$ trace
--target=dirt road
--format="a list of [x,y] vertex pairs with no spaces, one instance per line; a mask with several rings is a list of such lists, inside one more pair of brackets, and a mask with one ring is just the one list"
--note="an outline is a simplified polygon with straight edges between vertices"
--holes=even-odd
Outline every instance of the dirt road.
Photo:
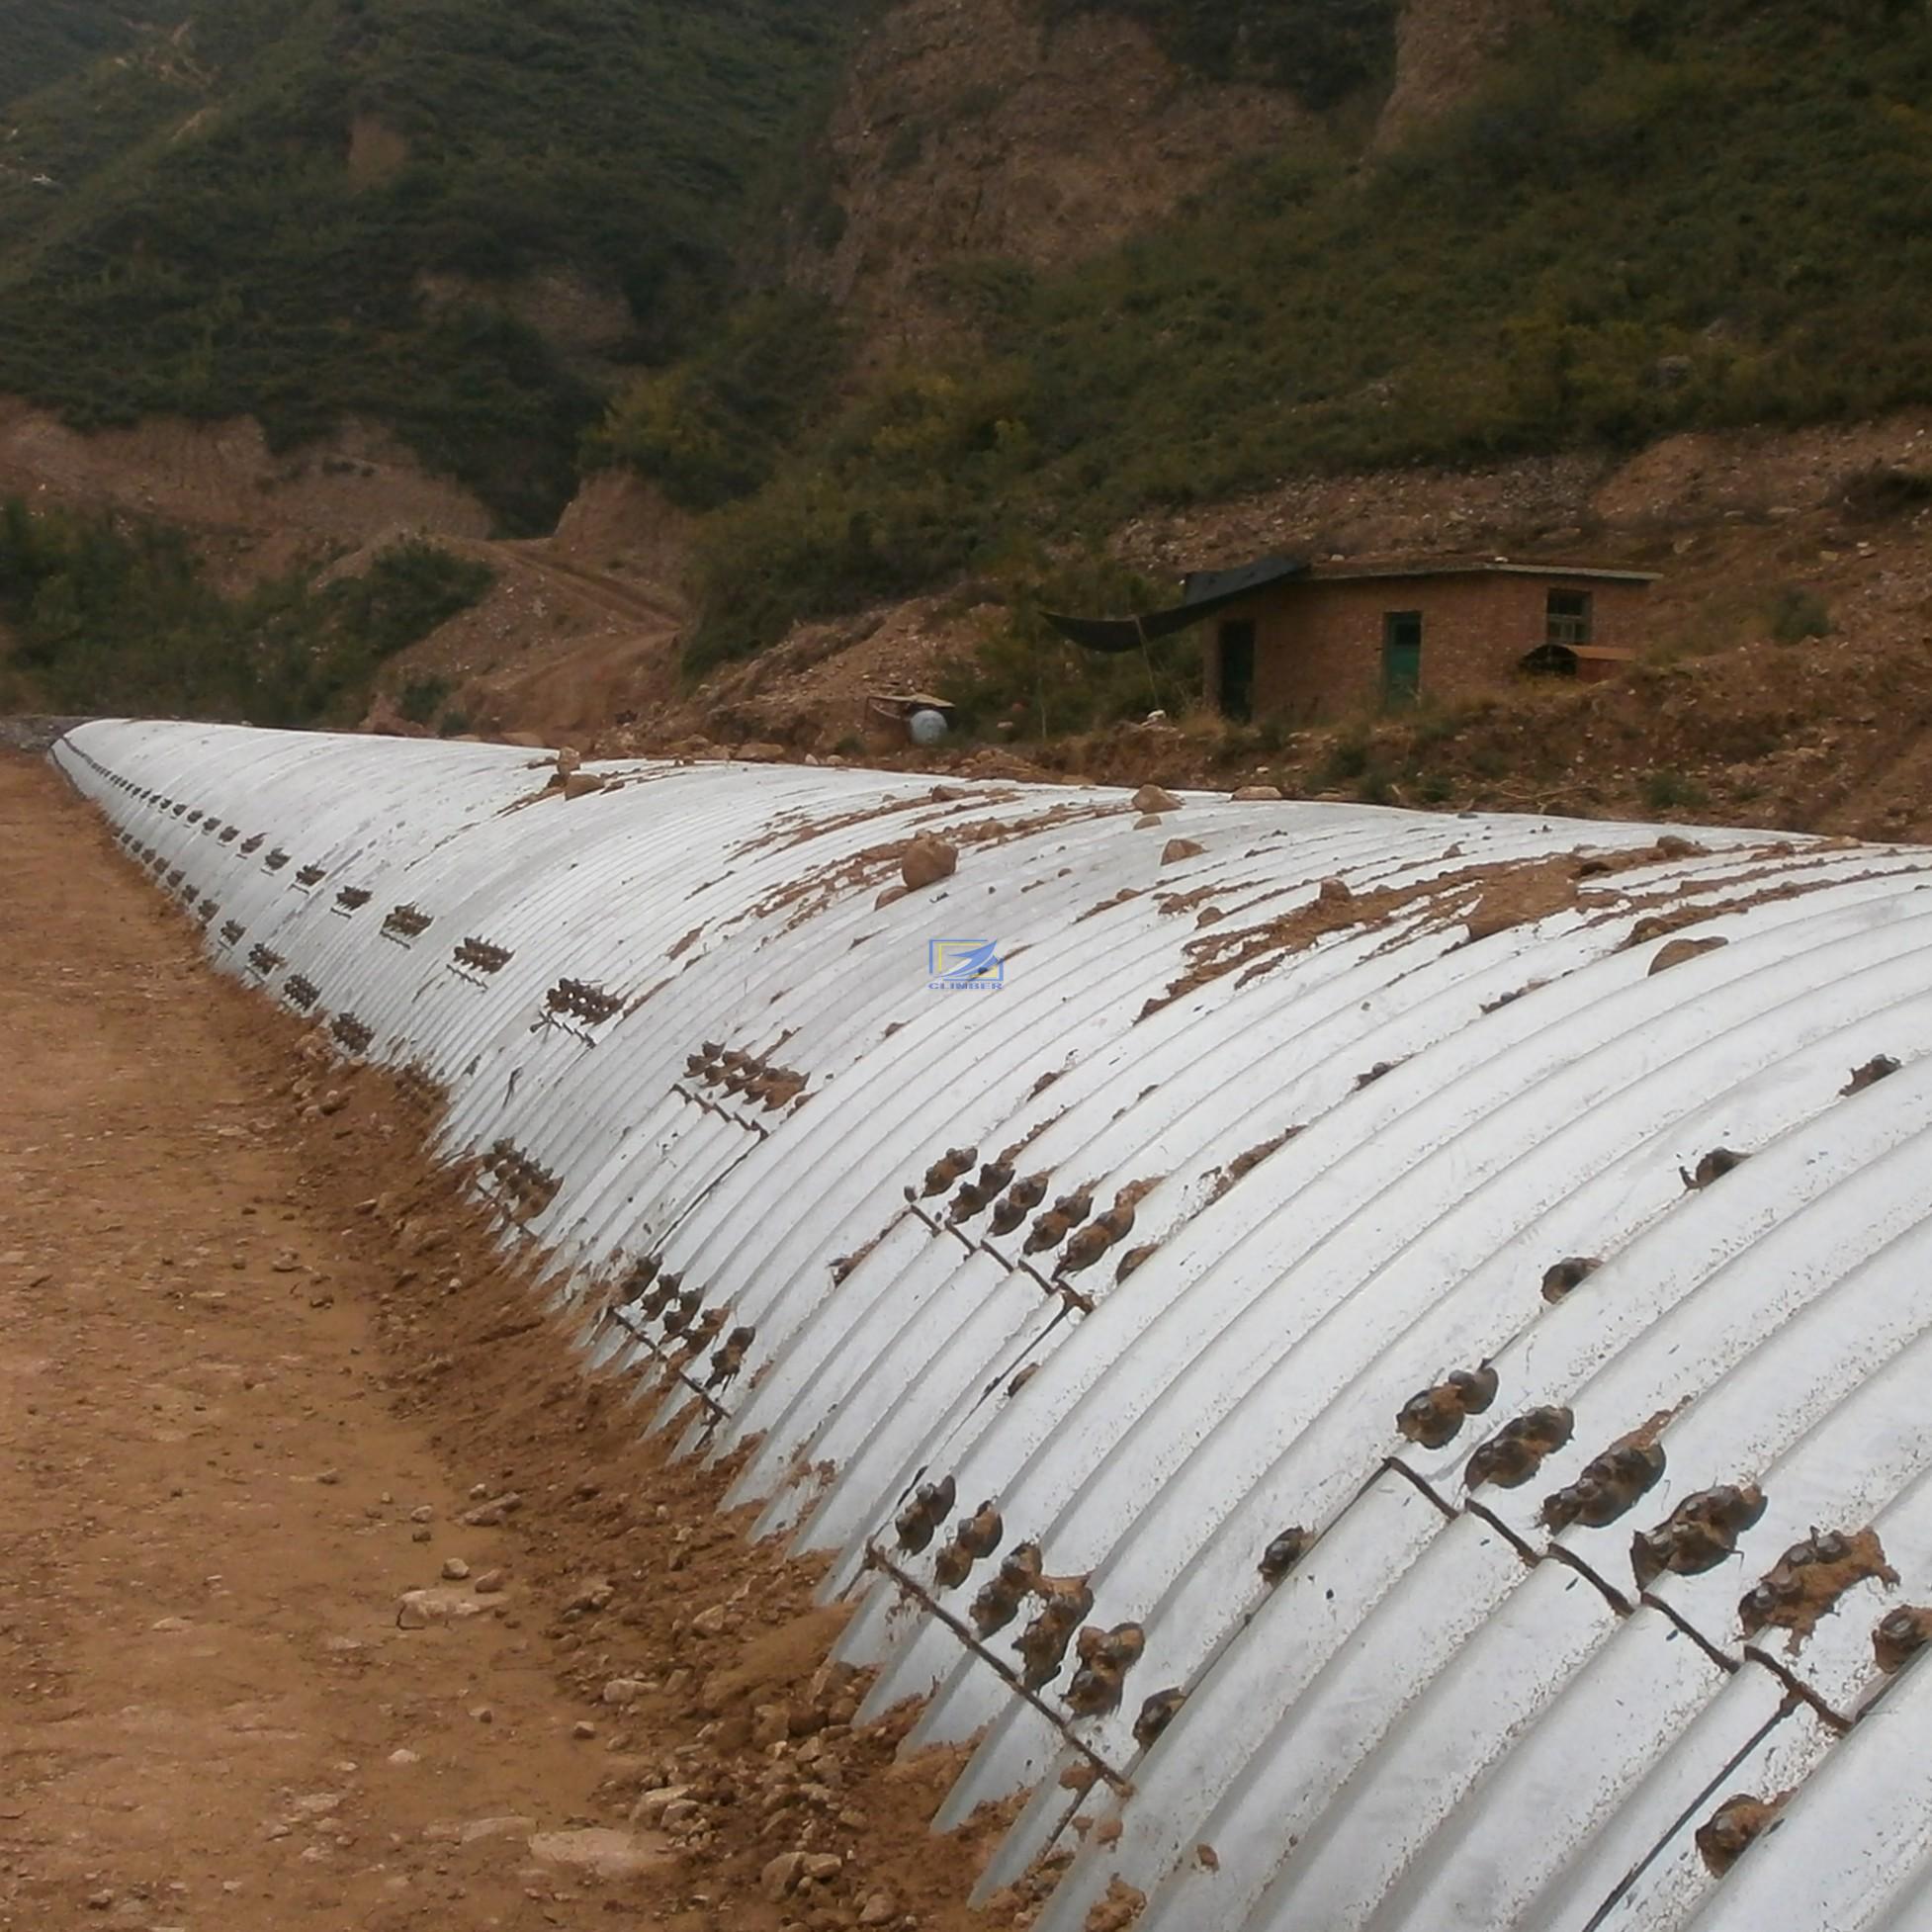
[[838,1615],[810,1607],[810,1579],[713,1514],[718,1477],[662,1466],[620,1388],[584,1375],[520,1273],[418,1151],[423,1120],[374,1072],[344,1078],[279,1014],[202,968],[190,932],[118,858],[95,821],[44,766],[0,757],[0,1928],[179,1927],[191,1932],[609,1925],[922,1927],[1025,1923],[1031,1900],[1010,1894],[989,1922],[960,1905],[993,1819],[944,1844],[922,1827],[952,1762],[892,1762],[903,1722],[852,1730],[856,1689],[822,1664]]

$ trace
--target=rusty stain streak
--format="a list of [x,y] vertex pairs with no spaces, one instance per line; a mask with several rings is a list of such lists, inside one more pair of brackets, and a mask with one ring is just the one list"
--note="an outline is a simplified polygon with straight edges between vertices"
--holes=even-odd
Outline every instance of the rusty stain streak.
[[1245,1181],[1271,1154],[1277,1154],[1303,1129],[1298,1126],[1284,1126],[1280,1133],[1255,1144],[1244,1154],[1239,1154],[1222,1169],[1215,1169],[1215,1182],[1206,1198],[1216,1202],[1239,1181]]
[[610,1018],[623,1010],[623,999],[594,984],[564,978],[545,995],[546,1010],[551,1013],[569,1015],[592,1026]]
[[513,1208],[515,1218],[520,1221],[534,1218],[550,1206],[560,1190],[561,1182],[558,1176],[540,1166],[507,1139],[500,1139],[490,1147],[481,1164],[482,1171],[491,1176],[498,1184],[501,1195]]
[[[1668,834],[1648,846],[1586,855],[1581,849],[1549,857],[1472,864],[1406,885],[1325,896],[1316,886],[1286,912],[1256,923],[1220,927],[1189,940],[1185,949],[1192,961],[1189,969],[1141,1009],[1141,1019],[1229,974],[1241,972],[1243,985],[1328,937],[1350,929],[1388,926],[1404,912],[1416,912],[1421,931],[1438,930],[1460,922],[1466,924],[1465,944],[1567,910],[1583,910],[1580,883],[1702,852],[1702,848]],[[1630,903],[1602,892],[1591,896],[1606,918],[1624,916]],[[1789,897],[1816,886],[1785,884],[1765,897]],[[1710,908],[1687,909],[1684,923],[1715,916]],[[1268,902],[1265,897],[1233,911],[1236,919]],[[1705,882],[1692,882],[1686,890],[1709,891]]]
[[1787,1653],[1795,1653],[1824,1618],[1835,1610],[1841,1597],[1860,1582],[1873,1579],[1891,1589],[1899,1584],[1898,1572],[1889,1565],[1876,1531],[1869,1527],[1850,1535],[1813,1529],[1808,1537],[1787,1549],[1773,1568],[1739,1600],[1739,1622],[1747,1638],[1769,1627],[1787,1631]]
[[707,1412],[713,1425],[728,1418],[728,1413],[706,1386],[701,1385],[688,1371],[688,1363],[675,1363],[663,1348],[637,1322],[627,1315],[619,1305],[611,1304],[603,1309],[601,1319],[618,1327],[643,1347],[694,1395]]
[[[849,890],[871,890],[895,873],[905,853],[907,839],[868,846],[807,872],[774,888],[755,904],[734,917],[730,924],[785,914],[785,930],[794,929]],[[968,848],[997,847],[1062,825],[1109,816],[1114,808],[1069,801],[1014,820],[986,819],[958,825],[945,822],[944,836],[963,852]],[[889,814],[882,808],[849,821],[859,823]],[[928,799],[889,808],[894,813],[932,802]]]
[[1142,897],[1142,888],[1123,887],[1110,896],[1076,916],[1075,923],[1084,922],[1106,912]]

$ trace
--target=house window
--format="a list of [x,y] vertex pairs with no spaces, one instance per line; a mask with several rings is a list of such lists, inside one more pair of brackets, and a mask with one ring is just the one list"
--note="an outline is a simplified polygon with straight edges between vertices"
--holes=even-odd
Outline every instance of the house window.
[[1592,642],[1592,596],[1587,592],[1552,590],[1547,594],[1545,643],[1573,648]]
[[1423,614],[1414,610],[1384,613],[1382,653],[1382,696],[1384,705],[1390,708],[1400,708],[1414,703],[1420,693],[1423,627]]

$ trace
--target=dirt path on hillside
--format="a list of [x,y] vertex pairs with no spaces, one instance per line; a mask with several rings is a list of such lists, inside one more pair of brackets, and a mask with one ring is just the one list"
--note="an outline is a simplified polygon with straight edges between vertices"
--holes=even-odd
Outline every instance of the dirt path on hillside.
[[720,1477],[661,1464],[622,1387],[584,1375],[522,1274],[418,1151],[425,1120],[378,1074],[342,1075],[283,1017],[201,967],[190,931],[119,861],[98,824],[45,766],[0,755],[0,1927],[255,1932],[604,1926],[616,1922],[700,1928],[1005,1926],[1027,1919],[1026,1896],[984,1919],[962,1905],[995,1818],[939,1843],[923,1827],[956,1759],[893,1760],[908,1715],[865,1734],[850,1727],[858,1688],[823,1666],[838,1616],[810,1606],[810,1578],[713,1513]]
[[498,559],[508,558],[532,568],[560,586],[565,592],[588,597],[611,615],[632,620],[649,631],[674,632],[684,620],[684,614],[669,598],[648,592],[551,554],[540,542],[502,543],[493,546]]

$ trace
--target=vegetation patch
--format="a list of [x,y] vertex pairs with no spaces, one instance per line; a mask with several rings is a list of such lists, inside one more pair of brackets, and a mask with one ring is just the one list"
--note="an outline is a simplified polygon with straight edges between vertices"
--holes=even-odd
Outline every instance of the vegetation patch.
[[1778,589],[1771,601],[1769,627],[1773,641],[1783,644],[1795,644],[1827,636],[1832,632],[1833,625],[1828,606],[1816,592],[1800,585],[1787,584]]
[[365,572],[320,585],[297,573],[229,598],[211,585],[184,535],[170,528],[61,510],[32,510],[15,498],[0,506],[0,616],[15,639],[10,656],[0,659],[0,700],[17,708],[82,714],[118,711],[236,720],[269,726],[347,725],[359,718],[380,664],[480,599],[494,578],[488,567],[415,540],[379,552]]
[[133,43],[143,29],[173,25],[186,15],[186,0],[0,0],[0,46],[6,49],[5,67],[0,67],[0,106],[51,85]]
[[686,509],[707,510],[749,493],[770,480],[785,449],[821,416],[844,361],[843,342],[834,314],[823,299],[780,291],[751,298],[734,310],[714,341],[680,364],[634,381],[620,395],[585,447],[590,462],[624,462],[661,484]]
[[399,715],[407,722],[424,727],[429,726],[440,714],[451,691],[450,680],[436,672],[409,676],[404,679],[397,694],[396,707]]
[[1398,0],[1045,0],[1048,18],[1066,18],[1081,13],[1105,12],[1125,16],[1147,27],[1171,57],[1181,64],[1218,79],[1257,81],[1286,87],[1311,108],[1326,109],[1370,86],[1384,85],[1393,74]]
[[[202,418],[253,413],[278,448],[316,434],[351,412],[389,423],[429,463],[468,482],[515,532],[547,527],[574,487],[577,442],[601,412],[607,384],[508,310],[506,290],[521,277],[564,269],[622,299],[634,325],[616,357],[661,365],[708,341],[732,294],[746,221],[821,106],[865,7],[825,0],[224,0],[177,36],[143,40],[135,56],[86,69],[23,103],[0,179],[0,384],[95,428],[164,411]],[[382,128],[393,159],[375,174],[350,168],[353,130]],[[426,286],[441,276],[469,292],[452,302]]]
[[1708,803],[1708,792],[1701,782],[1676,769],[1659,769],[1649,772],[1640,783],[1639,796],[1644,809],[1658,815],[1682,809],[1696,809]]
[[1842,499],[1848,513],[1864,520],[1880,522],[1910,515],[1932,503],[1932,472],[1883,464],[1862,469],[1848,480]]

